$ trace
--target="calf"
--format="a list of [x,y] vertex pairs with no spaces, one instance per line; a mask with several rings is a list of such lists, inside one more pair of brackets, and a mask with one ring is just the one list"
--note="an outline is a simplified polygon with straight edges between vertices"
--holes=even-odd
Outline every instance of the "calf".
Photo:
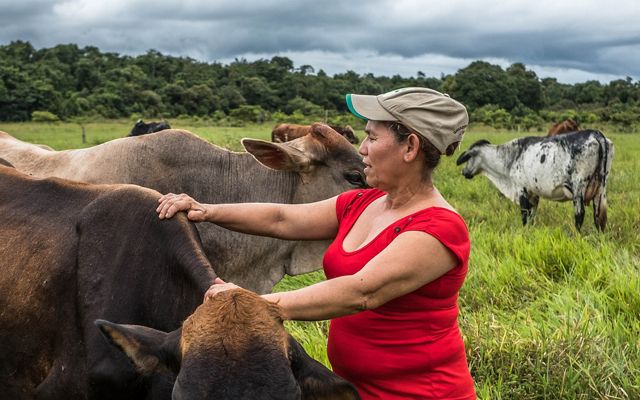
[[491,145],[486,139],[476,142],[458,158],[457,165],[466,163],[462,173],[468,180],[480,173],[486,175],[502,194],[520,206],[523,225],[534,215],[540,197],[555,201],[573,200],[576,229],[581,230],[585,212],[584,206],[593,200],[594,218],[595,224],[601,231],[605,228],[607,217],[606,186],[614,152],[613,144],[600,131],[586,130],[553,137],[525,137],[513,140],[501,145]]
[[360,399],[353,386],[340,378],[306,354],[302,347],[284,330],[281,307],[265,300],[256,294],[243,289],[233,289],[218,294],[204,303],[186,320],[181,328],[168,333],[141,326],[120,325],[101,320],[95,322],[110,342],[126,354],[143,374],[150,374],[157,370],[167,369],[173,371],[177,376],[172,398],[198,400],[212,399],[221,400],[250,399],[328,399]]
[[[281,143],[296,139],[306,135],[310,133],[312,125],[282,124],[277,124],[272,131],[272,142]],[[347,139],[351,144],[358,144],[359,140],[355,135],[353,128],[349,124],[343,127],[332,125],[327,125],[332,129]]]
[[571,132],[575,132],[579,130],[579,126],[578,122],[570,118],[563,121],[554,124],[549,130],[547,136],[554,136],[562,134]]
[[146,123],[141,119],[139,119],[134,126],[128,135],[129,136],[136,136],[158,132],[167,129],[171,129],[170,125],[165,122],[154,122]]

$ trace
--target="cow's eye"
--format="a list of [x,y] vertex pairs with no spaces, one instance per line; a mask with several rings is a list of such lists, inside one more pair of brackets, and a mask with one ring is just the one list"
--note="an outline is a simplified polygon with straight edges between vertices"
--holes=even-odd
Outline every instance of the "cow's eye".
[[361,173],[357,172],[348,172],[344,173],[344,178],[351,184],[357,187],[367,187],[367,185],[364,178]]

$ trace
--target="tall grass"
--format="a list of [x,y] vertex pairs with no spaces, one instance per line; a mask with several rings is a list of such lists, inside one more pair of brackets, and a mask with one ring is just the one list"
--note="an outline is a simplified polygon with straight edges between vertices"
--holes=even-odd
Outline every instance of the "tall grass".
[[[640,134],[605,133],[614,143],[616,151],[608,188],[609,220],[606,231],[600,234],[594,227],[592,208],[588,209],[581,233],[574,230],[572,203],[557,203],[541,200],[535,222],[525,227],[521,225],[518,207],[500,195],[486,178],[463,179],[454,158],[444,158],[435,175],[436,186],[465,218],[471,234],[472,246],[469,274],[460,294],[460,325],[464,336],[469,364],[480,399],[640,399],[640,222],[640,189],[637,176],[640,169]],[[81,143],[81,126],[72,124],[1,124],[0,129],[27,141],[47,144],[57,149],[89,146],[126,135],[133,124],[130,120],[85,124],[87,143]],[[172,126],[187,129],[217,144],[239,150],[239,138],[247,136],[268,139],[272,125],[229,128],[210,127],[183,121]],[[327,322],[290,322],[287,327],[313,357],[328,365],[326,354]],[[467,132],[462,151],[478,139],[488,139],[493,143],[501,143],[523,135],[477,128]],[[276,290],[286,290],[305,286],[325,278],[321,271],[309,274],[286,278],[276,286]]]

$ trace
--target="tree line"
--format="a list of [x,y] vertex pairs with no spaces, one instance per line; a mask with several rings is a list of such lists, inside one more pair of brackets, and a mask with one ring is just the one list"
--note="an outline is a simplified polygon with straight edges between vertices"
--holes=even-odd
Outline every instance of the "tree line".
[[227,65],[197,61],[191,58],[169,56],[152,49],[142,55],[130,56],[101,51],[93,46],[80,47],[75,44],[62,44],[50,48],[36,49],[27,41],[16,41],[0,46],[0,121],[59,120],[73,120],[79,118],[129,118],[135,116],[150,118],[173,118],[188,116],[228,122],[262,122],[266,120],[286,120],[292,122],[320,119],[341,122],[349,119],[344,99],[346,93],[378,94],[404,86],[426,86],[449,94],[469,107],[472,122],[480,122],[499,128],[539,128],[550,122],[572,117],[583,123],[612,123],[629,129],[640,119],[640,83],[628,77],[603,84],[595,80],[574,84],[559,83],[555,78],[540,78],[522,63],[515,63],[506,68],[481,61],[476,61],[450,75],[429,78],[419,70],[414,77],[361,75],[349,70],[332,76],[309,65],[295,66],[290,58],[278,56],[250,62],[244,59],[237,59]]

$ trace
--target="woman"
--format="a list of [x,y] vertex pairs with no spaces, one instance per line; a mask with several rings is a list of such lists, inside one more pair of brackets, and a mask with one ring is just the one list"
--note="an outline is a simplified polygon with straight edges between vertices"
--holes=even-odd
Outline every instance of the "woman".
[[[162,197],[157,210],[160,218],[169,218],[179,211],[187,211],[190,220],[212,222],[232,230],[284,239],[304,240],[335,238],[322,259],[327,280],[298,290],[264,295],[268,300],[279,303],[290,320],[316,320],[331,319],[327,351],[334,371],[355,385],[363,399],[476,399],[457,322],[457,296],[466,275],[470,246],[467,228],[463,220],[437,190],[432,181],[432,173],[442,154],[451,155],[461,140],[468,121],[466,108],[448,96],[427,88],[405,88],[377,96],[347,95],[347,104],[352,113],[368,120],[365,130],[366,136],[359,149],[366,167],[364,171],[370,189],[353,190],[327,200],[308,204],[200,204],[188,196],[168,194]],[[218,280],[207,292],[206,298],[236,285]]]

